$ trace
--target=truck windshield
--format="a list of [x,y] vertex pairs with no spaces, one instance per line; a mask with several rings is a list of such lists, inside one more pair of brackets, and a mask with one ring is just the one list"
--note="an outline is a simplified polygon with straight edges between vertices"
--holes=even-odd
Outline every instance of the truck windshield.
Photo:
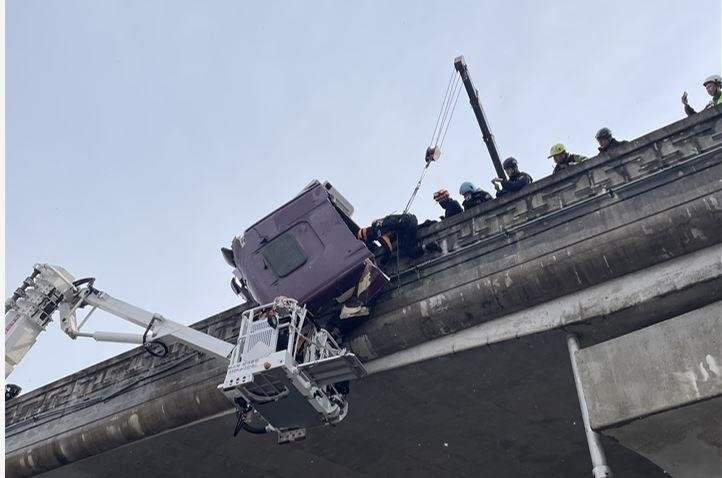
[[265,259],[278,278],[285,277],[300,267],[307,261],[307,257],[296,239],[291,232],[286,232],[269,242],[263,249],[263,254]]

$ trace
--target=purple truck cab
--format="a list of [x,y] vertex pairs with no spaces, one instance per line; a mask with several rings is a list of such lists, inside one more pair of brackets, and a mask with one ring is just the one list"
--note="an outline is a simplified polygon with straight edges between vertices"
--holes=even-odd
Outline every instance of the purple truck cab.
[[330,301],[344,295],[357,286],[364,271],[371,271],[370,285],[365,286],[364,301],[368,302],[389,280],[373,263],[373,255],[363,242],[355,238],[359,227],[350,219],[354,208],[329,184],[315,180],[294,198],[248,228],[242,236],[234,238],[232,242],[232,262],[235,267],[234,274],[245,285],[255,301],[261,304],[269,303],[279,296],[294,298],[313,312]]

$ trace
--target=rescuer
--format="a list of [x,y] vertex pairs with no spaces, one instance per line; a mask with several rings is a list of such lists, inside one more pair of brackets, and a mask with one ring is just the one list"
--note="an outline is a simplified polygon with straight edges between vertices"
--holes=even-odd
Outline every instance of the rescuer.
[[434,193],[433,199],[444,209],[445,213],[442,219],[447,219],[456,215],[462,212],[462,208],[457,200],[451,199],[448,190],[442,189]]
[[619,141],[615,138],[614,138],[610,129],[606,127],[603,127],[596,133],[595,137],[599,144],[598,151],[599,149],[600,153],[608,152],[613,149],[622,144],[627,143],[627,141]]
[[388,215],[384,218],[373,221],[371,226],[364,228],[360,228],[357,234],[358,239],[369,245],[375,241],[381,244],[385,252],[383,260],[390,258],[395,253],[415,259],[427,252],[436,252],[441,251],[440,246],[434,242],[421,246],[417,240],[418,221],[415,215],[409,213]]
[[582,155],[568,153],[565,146],[561,143],[557,143],[550,148],[549,158],[553,158],[556,165],[552,173],[557,173],[571,166],[578,165],[587,160],[588,158]]
[[533,181],[530,175],[524,172],[519,171],[517,160],[513,157],[508,157],[503,163],[503,167],[509,179],[495,178],[491,181],[497,192],[497,198],[505,194],[519,191],[525,186],[532,183]]
[[461,184],[459,192],[464,198],[462,204],[465,211],[467,211],[472,208],[485,202],[493,199],[489,193],[479,188],[476,188],[473,183],[466,181]]
[[[703,85],[708,93],[712,98],[710,102],[706,105],[704,109],[711,108],[717,106],[722,105],[722,78],[718,75],[711,75],[704,80]],[[684,111],[689,117],[697,112],[688,104],[688,95],[686,91],[683,94],[681,99],[684,106]]]

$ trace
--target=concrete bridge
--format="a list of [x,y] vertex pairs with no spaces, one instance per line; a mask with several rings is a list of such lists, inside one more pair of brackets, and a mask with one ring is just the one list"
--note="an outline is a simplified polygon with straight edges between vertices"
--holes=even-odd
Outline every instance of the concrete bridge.
[[[589,436],[603,446],[607,464],[618,477],[722,477],[722,145],[722,111],[718,108],[669,125],[553,177],[548,177],[515,194],[424,229],[421,238],[441,242],[444,252],[415,264],[403,263],[374,307],[372,317],[352,332],[347,342],[366,364],[371,376],[352,385],[349,417],[336,428],[312,429],[306,441],[279,447],[272,436],[233,435],[233,407],[216,388],[226,370],[219,362],[179,345],[164,359],[147,357],[138,348],[17,398],[6,407],[6,476],[88,477],[229,475],[294,477],[318,474],[355,477],[368,476],[579,477],[591,474],[592,466],[583,417],[590,425]],[[242,306],[197,323],[197,328],[233,342]],[[580,386],[575,387],[570,350]]]

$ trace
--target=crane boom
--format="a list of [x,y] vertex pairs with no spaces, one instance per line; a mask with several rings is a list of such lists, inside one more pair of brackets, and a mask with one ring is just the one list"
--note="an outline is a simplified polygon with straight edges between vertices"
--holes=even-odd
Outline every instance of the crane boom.
[[505,171],[503,169],[494,137],[489,127],[488,122],[479,98],[478,93],[471,80],[465,60],[463,56],[459,56],[454,61],[454,65],[462,80],[470,100],[471,105],[480,128],[482,132],[483,139],[486,145],[493,163],[496,172],[499,178],[506,179]]
[[[356,356],[340,346],[326,330],[318,328],[306,315],[306,308],[290,298],[278,297],[273,302],[244,311],[240,320],[239,336],[235,345],[125,302],[95,288],[93,278],[76,279],[63,268],[47,264],[37,264],[6,304],[6,378],[27,353],[57,312],[60,318],[60,327],[70,338],[86,337],[104,341],[142,344],[149,354],[164,357],[172,344],[178,342],[224,361],[228,367],[225,381],[217,387],[238,407],[236,432],[242,428],[253,433],[277,432],[280,444],[305,438],[305,427],[339,423],[347,415],[346,381],[366,376],[366,371]],[[99,309],[143,328],[143,334],[95,331],[85,333],[82,329],[94,311]],[[254,427],[248,423],[250,413],[254,410],[269,423],[263,428]],[[20,391],[19,386],[6,384],[6,399],[14,398]],[[86,307],[91,308],[78,325],[76,316],[77,311]]]
[[[233,345],[115,298],[93,287],[94,279],[76,280],[70,273],[61,267],[47,264],[37,264],[31,275],[27,277],[6,304],[6,332],[5,374],[6,378],[36,342],[38,336],[51,321],[54,313],[59,312],[62,330],[72,338],[89,337],[99,341],[107,341],[142,344],[152,353],[163,354],[172,343],[179,342],[226,361],[233,349]],[[146,329],[143,334],[132,334],[113,332],[82,332],[81,327],[97,308]],[[93,307],[79,327],[76,321],[76,311],[87,306]]]

